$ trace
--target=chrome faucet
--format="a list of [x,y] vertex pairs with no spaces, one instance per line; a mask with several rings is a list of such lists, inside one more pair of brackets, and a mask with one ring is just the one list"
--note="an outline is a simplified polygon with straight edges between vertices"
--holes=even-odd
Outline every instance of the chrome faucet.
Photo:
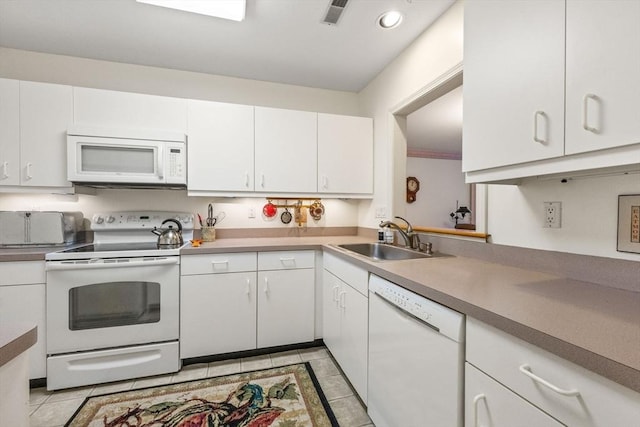
[[415,249],[419,249],[420,245],[420,241],[418,233],[415,233],[410,223],[405,219],[401,217],[397,216],[395,218],[399,219],[403,221],[407,224],[407,231],[405,232],[400,226],[395,223],[391,221],[382,221],[379,226],[380,228],[389,227],[396,229],[400,233],[403,238],[405,242],[405,247]]

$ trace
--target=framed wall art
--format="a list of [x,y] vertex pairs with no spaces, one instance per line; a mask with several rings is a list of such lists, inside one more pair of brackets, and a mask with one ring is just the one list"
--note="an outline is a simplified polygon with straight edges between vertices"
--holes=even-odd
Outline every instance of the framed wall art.
[[618,226],[617,249],[620,252],[640,253],[640,194],[635,195],[619,195],[618,200]]

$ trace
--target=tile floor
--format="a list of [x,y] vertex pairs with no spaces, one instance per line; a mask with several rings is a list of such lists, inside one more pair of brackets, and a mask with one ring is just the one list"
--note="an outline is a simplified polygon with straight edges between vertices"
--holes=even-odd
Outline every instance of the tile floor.
[[325,395],[341,427],[374,427],[363,406],[350,385],[344,378],[330,354],[324,347],[315,347],[306,349],[295,350],[259,356],[200,364],[188,365],[177,373],[129,381],[49,392],[44,388],[32,389],[30,395],[30,427],[54,427],[63,426],[81,404],[87,396],[114,392],[169,383],[229,374],[309,361]]

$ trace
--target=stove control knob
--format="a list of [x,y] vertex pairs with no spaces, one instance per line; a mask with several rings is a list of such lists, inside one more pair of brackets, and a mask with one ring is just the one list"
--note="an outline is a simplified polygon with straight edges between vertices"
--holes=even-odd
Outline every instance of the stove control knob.
[[110,215],[109,217],[108,215],[106,219],[107,223],[113,223],[115,221],[115,217],[114,217]]
[[95,218],[94,216],[94,220],[96,224],[102,224],[104,222],[104,218],[100,216],[96,216]]

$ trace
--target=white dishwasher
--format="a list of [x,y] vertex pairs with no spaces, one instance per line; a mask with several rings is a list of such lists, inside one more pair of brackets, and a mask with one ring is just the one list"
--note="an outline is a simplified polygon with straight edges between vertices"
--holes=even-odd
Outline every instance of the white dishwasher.
[[372,274],[369,281],[369,345],[368,414],[377,427],[463,427],[464,315],[454,311]]

